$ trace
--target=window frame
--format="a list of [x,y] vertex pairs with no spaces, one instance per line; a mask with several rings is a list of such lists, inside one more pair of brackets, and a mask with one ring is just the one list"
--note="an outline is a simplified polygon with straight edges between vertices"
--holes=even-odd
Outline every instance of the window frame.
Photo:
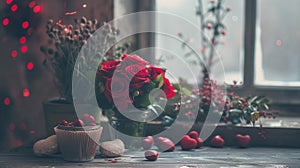
[[300,87],[284,86],[267,86],[255,85],[254,80],[255,82],[255,50],[256,42],[255,44],[256,36],[257,13],[258,6],[257,0],[245,0],[245,21],[244,26],[245,24],[244,31],[244,61],[243,84],[240,90],[238,91],[242,94],[263,95],[269,98],[275,106],[283,105],[287,106],[290,105],[298,108],[292,108],[296,111],[300,111]]

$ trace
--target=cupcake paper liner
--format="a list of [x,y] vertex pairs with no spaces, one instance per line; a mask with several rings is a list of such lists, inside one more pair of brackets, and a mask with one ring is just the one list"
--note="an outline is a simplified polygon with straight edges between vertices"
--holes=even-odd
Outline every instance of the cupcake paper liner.
[[74,130],[68,129],[68,130],[61,128],[58,126],[54,128],[54,129],[57,136],[58,142],[59,147],[62,153],[63,159],[67,161],[80,162],[88,161],[93,160],[96,153],[96,151],[98,144],[103,128],[103,127],[98,126],[91,128],[83,128],[87,130],[83,130],[82,128],[76,131],[76,127]]

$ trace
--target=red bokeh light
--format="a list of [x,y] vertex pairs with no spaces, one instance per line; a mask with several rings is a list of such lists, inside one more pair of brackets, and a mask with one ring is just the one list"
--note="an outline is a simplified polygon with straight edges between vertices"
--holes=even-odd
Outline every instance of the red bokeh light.
[[21,47],[21,51],[22,53],[26,53],[28,50],[27,46],[25,45]]
[[42,8],[40,5],[38,5],[34,7],[33,10],[34,13],[38,13],[41,12]]
[[23,146],[23,141],[19,139],[17,139],[16,142],[16,146],[18,147]]
[[11,4],[13,1],[14,0],[6,0],[6,4]]
[[9,126],[9,130],[13,131],[14,129],[15,131],[15,124],[14,123],[10,123]]
[[26,130],[27,127],[25,123],[22,122],[19,126],[19,129],[23,131]]
[[27,40],[25,36],[22,36],[19,41],[22,45],[23,44],[26,43],[26,39]]
[[29,22],[28,21],[24,21],[22,24],[22,28],[25,29],[27,29],[29,26]]
[[19,5],[15,4],[11,6],[11,10],[12,12],[16,12],[18,8],[18,6]]
[[18,52],[15,50],[14,49],[11,53],[11,55],[13,58],[17,57]]
[[8,18],[4,18],[2,21],[2,25],[5,26],[7,26],[9,23],[9,19]]
[[32,135],[36,133],[36,131],[34,130],[30,130],[29,133],[30,134]]
[[276,40],[276,44],[277,46],[281,46],[282,45],[282,41],[280,40]]
[[10,98],[7,97],[3,99],[5,100],[3,101],[6,106],[9,106],[11,102]]
[[23,96],[25,97],[29,97],[30,96],[30,92],[26,87],[23,91]]
[[34,66],[35,65],[31,62],[28,62],[27,65],[27,69],[29,70],[33,70]]
[[29,7],[32,8],[35,6],[35,1],[31,1],[29,4]]

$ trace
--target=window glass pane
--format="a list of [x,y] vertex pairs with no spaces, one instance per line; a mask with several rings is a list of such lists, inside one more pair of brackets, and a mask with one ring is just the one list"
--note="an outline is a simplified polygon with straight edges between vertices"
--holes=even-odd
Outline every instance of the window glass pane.
[[[224,19],[224,23],[226,27],[226,36],[222,37],[222,41],[223,45],[219,45],[217,49],[218,53],[220,53],[222,61],[225,71],[225,78],[226,82],[232,84],[232,80],[241,81],[242,83],[243,75],[243,55],[244,19],[244,1],[226,0],[224,5],[231,8],[231,10]],[[198,0],[157,0],[156,5],[157,11],[162,12],[166,12],[178,15],[189,21],[200,28],[200,18],[196,14],[196,8],[198,4]],[[182,43],[171,38],[157,33],[156,38],[156,47],[161,48],[173,48],[173,52],[179,55],[181,54],[182,56],[188,51],[181,48]],[[211,1],[207,0],[203,0],[202,2],[205,8],[209,7]],[[160,18],[156,18],[157,22],[156,26],[160,28],[159,21]],[[186,73],[181,70],[180,68],[178,74],[182,73],[182,74]],[[188,39],[192,42],[199,39]],[[178,32],[180,32],[180,25],[176,25],[178,26]],[[212,69],[217,69],[221,67],[216,66]],[[163,21],[166,22],[170,22],[170,26],[172,21]],[[157,53],[158,57],[161,54],[161,53]],[[179,66],[175,64],[177,63],[173,63],[174,66]],[[173,33],[176,35],[176,32]]]
[[299,20],[300,12],[299,8],[300,4],[300,0],[291,0],[287,1],[277,0],[260,0],[258,6],[258,18],[256,34],[256,52],[255,83],[259,85],[292,86],[300,86],[300,69],[299,71],[300,63],[300,41],[299,43],[300,35],[300,22]]

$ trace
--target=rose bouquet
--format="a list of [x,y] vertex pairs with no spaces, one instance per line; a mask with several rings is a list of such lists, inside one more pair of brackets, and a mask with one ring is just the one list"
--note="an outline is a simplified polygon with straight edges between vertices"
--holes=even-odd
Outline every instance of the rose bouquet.
[[151,120],[162,116],[167,113],[166,108],[168,101],[175,98],[178,91],[166,76],[166,70],[151,64],[147,61],[138,56],[123,54],[120,59],[116,59],[108,61],[102,62],[99,67],[96,78],[96,89],[98,104],[103,109],[104,113],[108,118],[112,126],[119,131],[128,135],[139,137],[143,135],[145,122],[148,121],[150,115]]
[[163,92],[163,94],[155,95],[155,98],[166,100],[173,97],[177,93],[174,87],[166,76],[165,69],[152,65],[147,61],[138,56],[134,56],[123,54],[120,60],[114,60],[102,62],[97,73],[98,95],[99,104],[101,108],[106,109],[111,109],[116,108],[117,103],[117,108],[121,111],[128,109],[130,104],[135,105],[133,106],[140,109],[142,108],[146,108],[153,103],[150,99],[150,93],[155,89],[161,89]]

